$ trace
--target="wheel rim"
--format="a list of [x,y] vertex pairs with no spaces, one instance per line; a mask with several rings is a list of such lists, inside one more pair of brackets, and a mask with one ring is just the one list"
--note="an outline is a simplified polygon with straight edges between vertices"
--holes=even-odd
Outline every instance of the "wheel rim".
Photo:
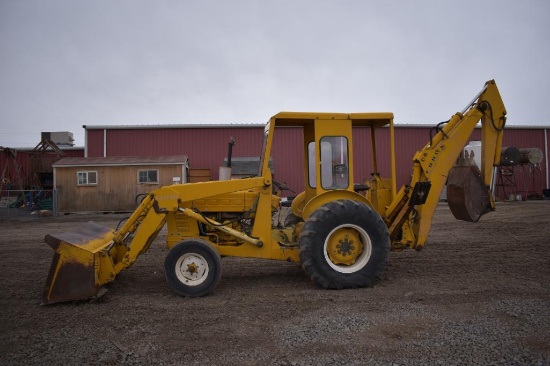
[[369,236],[365,230],[356,225],[348,224],[344,224],[335,228],[328,234],[324,244],[324,254],[326,262],[335,270],[341,273],[353,273],[363,268],[368,262],[372,253],[372,244]]
[[208,263],[204,257],[195,253],[189,253],[180,257],[177,261],[175,267],[175,273],[179,281],[188,286],[196,286],[202,284],[207,279],[209,271]]

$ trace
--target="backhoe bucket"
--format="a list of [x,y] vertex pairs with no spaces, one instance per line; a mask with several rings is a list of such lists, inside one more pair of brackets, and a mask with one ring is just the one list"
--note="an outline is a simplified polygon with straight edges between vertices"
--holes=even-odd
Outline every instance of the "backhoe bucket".
[[93,297],[97,294],[103,284],[115,278],[115,274],[111,259],[108,254],[108,250],[113,242],[114,230],[90,221],[75,231],[52,235],[46,235],[45,241],[55,252],[50,269],[44,291],[43,298],[43,304],[86,299]]
[[457,164],[450,170],[447,183],[447,201],[452,213],[456,219],[472,222],[477,222],[481,216],[493,210],[490,193],[483,180],[479,169],[473,160],[473,156],[469,157],[466,151],[466,155],[460,157]]

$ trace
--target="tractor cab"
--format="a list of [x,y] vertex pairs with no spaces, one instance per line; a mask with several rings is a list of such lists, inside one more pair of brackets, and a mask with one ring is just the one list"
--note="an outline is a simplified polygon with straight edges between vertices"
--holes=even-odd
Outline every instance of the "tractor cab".
[[[304,113],[282,112],[272,117],[265,130],[264,150],[262,158],[269,155],[264,153],[266,148],[270,148],[271,141],[268,137],[272,134],[275,126],[296,127],[301,127],[303,131],[305,190],[294,199],[292,206],[292,211],[295,215],[305,218],[315,207],[338,198],[351,198],[363,200],[374,207],[378,212],[382,213],[385,206],[389,204],[395,195],[395,179],[382,179],[378,173],[377,148],[374,129],[389,125],[391,141],[389,145],[391,158],[391,167],[392,177],[395,177],[395,159],[393,137],[393,113]],[[370,131],[371,162],[373,169],[373,180],[366,185],[356,181],[354,174],[354,164],[365,164],[369,156],[353,156],[354,151],[353,142],[353,127],[368,127]],[[266,169],[263,163],[263,172],[265,177]],[[364,197],[367,190],[368,200]],[[310,206],[308,210],[304,210],[306,206]]]

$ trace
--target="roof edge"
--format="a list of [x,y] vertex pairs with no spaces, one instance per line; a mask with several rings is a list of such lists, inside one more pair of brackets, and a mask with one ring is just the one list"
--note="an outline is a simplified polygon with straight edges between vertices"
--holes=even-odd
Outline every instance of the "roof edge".
[[252,124],[174,124],[166,125],[162,124],[154,125],[83,125],[82,127],[89,130],[102,129],[175,129],[198,128],[256,128],[260,127],[263,128],[266,124],[259,124],[256,123]]
[[[266,124],[259,124],[255,123],[253,124],[185,124],[163,125],[162,124],[156,125],[83,125],[82,128],[89,130],[109,130],[132,129],[182,129],[203,128],[207,129],[222,128],[264,128]],[[507,124],[505,128],[518,129],[550,129],[550,125],[511,125]],[[431,128],[435,126],[434,124],[406,123],[394,123],[394,127],[401,128],[405,127],[418,128]],[[476,126],[476,128],[480,128],[482,126]],[[285,125],[280,127],[286,127]]]

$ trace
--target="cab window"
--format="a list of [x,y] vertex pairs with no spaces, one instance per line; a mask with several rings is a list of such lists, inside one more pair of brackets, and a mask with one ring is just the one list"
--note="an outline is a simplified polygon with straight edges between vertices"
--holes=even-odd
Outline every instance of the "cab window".
[[308,145],[308,174],[309,180],[308,182],[310,187],[315,188],[316,188],[317,184],[316,183],[316,176],[315,155],[315,142],[310,142]]
[[328,136],[323,138],[320,140],[321,152],[321,183],[323,189],[346,189],[349,185],[348,152],[348,143],[347,138],[340,136]]
[[[347,138],[340,136],[329,136],[321,138],[320,143],[321,184],[323,189],[346,189],[349,185],[348,152],[348,143]],[[312,188],[316,188],[316,174],[315,157],[316,151],[314,142],[308,143],[308,170],[309,184]]]

